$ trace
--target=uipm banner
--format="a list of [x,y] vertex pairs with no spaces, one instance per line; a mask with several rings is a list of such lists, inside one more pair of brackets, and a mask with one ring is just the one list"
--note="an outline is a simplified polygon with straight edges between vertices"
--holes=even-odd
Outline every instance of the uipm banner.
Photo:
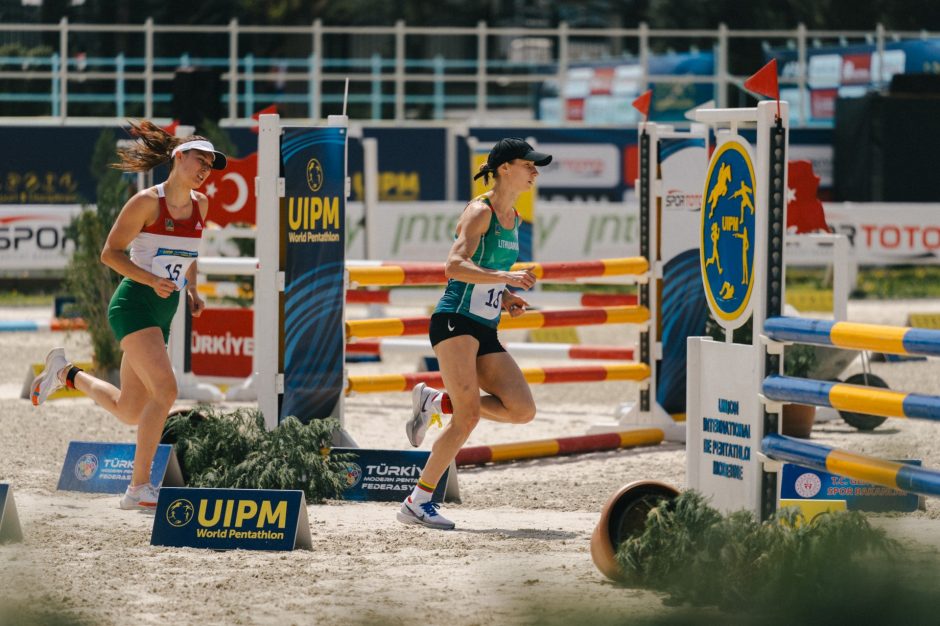
[[312,549],[312,544],[304,494],[301,490],[274,490],[195,488],[164,488],[160,491],[151,538],[151,545],[201,548],[217,550],[242,549],[254,550],[287,551],[297,548]]

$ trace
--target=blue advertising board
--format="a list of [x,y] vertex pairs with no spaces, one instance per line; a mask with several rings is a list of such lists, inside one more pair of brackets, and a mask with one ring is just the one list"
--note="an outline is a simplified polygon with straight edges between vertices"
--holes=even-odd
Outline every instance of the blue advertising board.
[[0,483],[0,544],[11,542],[18,542],[22,540],[22,535],[12,490],[10,486],[6,484]]
[[[847,510],[878,512],[912,512],[918,509],[921,500],[918,495],[833,474],[824,471],[811,469],[784,462],[781,478],[781,499],[804,500],[845,500]],[[922,461],[916,460],[898,461],[900,462],[920,466]]]
[[160,491],[151,538],[151,545],[178,547],[191,547],[218,550],[242,549],[253,550],[292,550],[296,548],[312,549],[311,537],[304,493],[299,490],[221,489],[211,488],[164,488]]
[[[71,441],[56,489],[64,491],[119,494],[124,492],[131,481],[136,445],[128,443],[96,442]],[[162,444],[158,446],[151,468],[151,483],[155,486],[179,486],[183,485],[182,474],[172,445]]]
[[[390,501],[401,502],[411,493],[431,452],[419,450],[392,450],[349,448],[333,448],[331,452],[349,454],[352,458],[346,463],[347,487],[343,494],[343,499],[357,501]],[[449,468],[438,484],[432,497],[435,502],[443,501],[452,474]]]
[[285,181],[285,196],[282,200],[282,254],[284,258],[283,357],[284,389],[279,420],[292,415],[304,422],[331,416],[341,400],[344,389],[343,373],[345,344],[342,331],[345,296],[344,270],[345,258],[345,152],[347,129],[343,127],[286,127],[281,138],[281,158]]
[[[0,205],[96,203],[96,181],[88,167],[76,167],[77,163],[89,164],[96,143],[102,131],[112,132],[117,140],[128,138],[124,129],[110,125],[73,127],[19,126],[4,128],[5,141],[0,147]],[[469,152],[464,138],[458,138],[457,162],[451,163],[447,148],[447,131],[442,127],[366,127],[362,131],[364,137],[376,137],[379,141],[380,199],[384,201],[438,201],[446,199],[446,169],[456,172],[458,198],[470,199]],[[636,150],[636,129],[632,127],[572,128],[531,127],[472,127],[468,132],[490,146],[498,139],[507,136],[531,138],[540,143],[564,143],[618,147],[621,152],[613,168],[621,173],[614,184],[602,184],[588,176],[580,177],[582,181],[550,183],[551,173],[539,180],[539,196],[544,199],[558,196],[600,198],[621,202],[625,189],[632,188],[635,171],[627,167],[628,155]],[[832,128],[811,128],[791,130],[792,157],[796,159],[802,145],[816,146],[831,154]],[[257,135],[246,128],[230,128],[225,131],[237,148],[231,157],[245,157],[257,150]],[[356,139],[350,143],[349,167],[354,199],[362,199],[362,150]],[[570,165],[580,169],[586,165],[581,155],[572,155]],[[828,193],[831,177],[824,174],[821,192]],[[44,147],[54,144],[61,149],[51,152]],[[156,173],[157,181],[165,177],[165,170]],[[748,132],[742,130],[742,135],[750,139]]]

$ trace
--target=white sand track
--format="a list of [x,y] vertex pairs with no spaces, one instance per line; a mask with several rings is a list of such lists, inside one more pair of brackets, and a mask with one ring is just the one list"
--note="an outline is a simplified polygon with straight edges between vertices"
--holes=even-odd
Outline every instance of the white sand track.
[[[65,344],[72,358],[89,359],[91,350],[84,333],[0,333],[0,481],[12,485],[26,541],[0,547],[0,600],[64,605],[93,623],[138,624],[198,623],[205,624],[366,623],[509,624],[534,622],[536,612],[554,623],[573,623],[602,615],[653,616],[669,610],[654,592],[621,589],[607,582],[591,563],[588,542],[603,502],[622,484],[637,479],[659,479],[681,487],[685,481],[685,451],[677,444],[462,470],[459,477],[463,503],[445,507],[459,529],[448,533],[403,526],[395,521],[397,505],[334,502],[308,506],[314,550],[289,553],[223,552],[150,547],[151,515],[118,510],[116,497],[56,492],[55,488],[69,440],[133,441],[134,432],[88,400],[52,402],[38,410],[18,396],[29,363],[40,361],[52,344]],[[583,434],[592,422],[609,416],[617,401],[636,399],[636,386],[630,382],[533,386],[539,411],[532,425],[512,426],[482,423],[469,443],[473,445]],[[812,440],[886,458],[921,458],[927,467],[940,468],[940,424],[897,419],[870,433],[860,433],[838,420],[817,425]],[[347,427],[362,447],[407,448],[403,425],[410,410],[409,394],[367,394],[347,399]],[[894,389],[940,394],[940,361],[873,365]],[[937,310],[937,303],[852,303],[850,320],[904,324],[907,311]],[[940,501],[928,499],[927,510],[904,518],[907,536],[940,527]],[[627,345],[631,341],[621,327],[582,328],[581,341],[592,344]],[[356,364],[353,373],[413,371],[414,362]],[[4,310],[3,317],[16,318],[27,312]]]

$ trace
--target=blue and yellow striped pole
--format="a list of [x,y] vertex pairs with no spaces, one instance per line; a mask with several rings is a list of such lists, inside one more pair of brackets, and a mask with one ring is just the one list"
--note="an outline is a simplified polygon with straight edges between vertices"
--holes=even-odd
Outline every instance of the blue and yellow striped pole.
[[922,394],[900,392],[864,386],[776,375],[771,375],[764,379],[762,389],[764,396],[773,401],[795,403],[829,407],[842,411],[848,411],[886,417],[940,420],[940,397]]
[[880,459],[774,434],[764,436],[762,443],[762,452],[772,458],[801,466],[908,492],[930,496],[940,496],[940,472],[915,466]]
[[791,317],[776,317],[767,319],[764,326],[764,333],[773,340],[812,344],[903,355],[940,356],[940,331],[927,329],[795,318]]

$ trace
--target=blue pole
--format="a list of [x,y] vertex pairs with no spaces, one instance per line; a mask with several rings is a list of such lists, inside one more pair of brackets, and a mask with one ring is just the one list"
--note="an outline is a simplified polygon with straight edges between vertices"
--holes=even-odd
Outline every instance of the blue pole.
[[118,53],[115,60],[116,70],[115,92],[116,110],[117,117],[122,118],[125,116],[125,79],[124,75],[125,69],[125,58],[123,53]]
[[249,53],[244,56],[244,64],[246,77],[245,82],[245,112],[247,118],[255,113],[254,90],[254,71],[255,67],[253,54]]
[[381,78],[382,60],[380,54],[374,53],[371,58],[373,79],[372,83],[371,104],[371,113],[372,119],[377,120],[382,118],[382,83]]
[[439,120],[444,118],[445,83],[443,79],[445,70],[445,65],[443,55],[436,55],[434,58],[434,72],[437,79],[434,83],[434,118]]
[[51,83],[51,114],[54,118],[60,115],[59,82],[59,59],[57,55],[53,54],[50,58],[51,66],[51,70],[53,77]]

